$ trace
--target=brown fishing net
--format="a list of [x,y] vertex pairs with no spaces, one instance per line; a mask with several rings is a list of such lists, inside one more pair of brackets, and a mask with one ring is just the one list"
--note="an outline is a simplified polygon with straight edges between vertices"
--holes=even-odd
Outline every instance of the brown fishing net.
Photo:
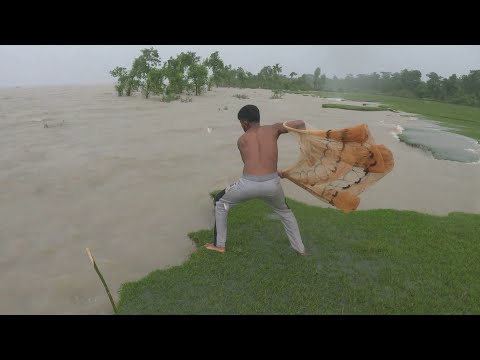
[[283,171],[284,177],[306,190],[321,200],[332,205],[346,213],[356,209],[360,202],[359,195],[391,171],[394,165],[393,155],[387,147],[375,144],[367,125],[363,124],[354,127],[324,131],[320,130],[302,130],[291,128],[284,124],[290,133],[296,137],[300,147],[301,155],[298,161],[291,167]]

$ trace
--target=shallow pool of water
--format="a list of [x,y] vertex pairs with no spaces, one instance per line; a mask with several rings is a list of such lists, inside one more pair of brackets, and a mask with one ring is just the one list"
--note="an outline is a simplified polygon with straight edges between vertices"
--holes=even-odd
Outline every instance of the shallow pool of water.
[[420,148],[430,152],[435,159],[456,161],[466,163],[480,163],[480,144],[474,139],[448,131],[449,129],[423,119],[419,119],[403,129],[402,133],[398,135],[399,140],[411,146]]

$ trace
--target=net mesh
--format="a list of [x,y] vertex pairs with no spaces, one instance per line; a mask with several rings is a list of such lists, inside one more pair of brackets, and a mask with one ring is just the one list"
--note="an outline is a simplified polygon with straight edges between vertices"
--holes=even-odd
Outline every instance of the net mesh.
[[346,213],[356,209],[361,201],[359,195],[389,173],[394,168],[394,160],[391,151],[383,145],[375,144],[367,125],[363,124],[348,128],[328,130],[301,130],[292,128],[284,124],[291,135],[295,136],[300,146],[300,157],[294,165],[283,171],[284,177],[306,190],[321,200],[336,207]]

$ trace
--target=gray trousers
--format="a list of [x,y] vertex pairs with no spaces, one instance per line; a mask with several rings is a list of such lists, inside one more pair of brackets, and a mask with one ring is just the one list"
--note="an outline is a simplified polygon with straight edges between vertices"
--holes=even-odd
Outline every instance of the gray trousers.
[[260,199],[270,206],[277,215],[279,215],[291,245],[294,250],[303,253],[305,250],[301,238],[297,221],[293,213],[286,203],[284,193],[281,185],[281,181],[277,173],[274,173],[269,175],[261,176],[244,175],[236,182],[228,187],[217,195],[214,200],[215,210],[214,246],[225,247],[227,232],[227,218],[229,209],[242,202],[255,198]]

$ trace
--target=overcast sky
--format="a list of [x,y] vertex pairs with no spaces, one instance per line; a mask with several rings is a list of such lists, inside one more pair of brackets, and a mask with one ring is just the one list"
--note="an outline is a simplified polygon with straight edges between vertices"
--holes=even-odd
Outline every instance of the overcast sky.
[[[343,77],[349,73],[355,74],[386,71],[395,72],[405,68],[420,70],[423,75],[432,71],[442,76],[448,76],[454,73],[462,75],[473,69],[480,69],[480,45],[467,46],[453,45],[401,45],[354,45],[350,46],[318,45],[305,46],[293,45],[273,46],[251,45],[215,45],[209,46],[191,45],[153,45],[158,50],[162,61],[183,51],[194,51],[203,58],[217,50],[225,63],[256,73],[264,66],[279,63],[283,66],[283,74],[290,74],[293,70],[300,75],[304,73],[312,73],[318,65],[329,78],[335,75]],[[0,45],[0,87],[38,85],[71,84],[96,84],[113,82],[108,72],[116,66],[130,67],[133,59],[139,55],[141,50],[152,45],[94,45],[32,46],[26,45],[20,46]]]

